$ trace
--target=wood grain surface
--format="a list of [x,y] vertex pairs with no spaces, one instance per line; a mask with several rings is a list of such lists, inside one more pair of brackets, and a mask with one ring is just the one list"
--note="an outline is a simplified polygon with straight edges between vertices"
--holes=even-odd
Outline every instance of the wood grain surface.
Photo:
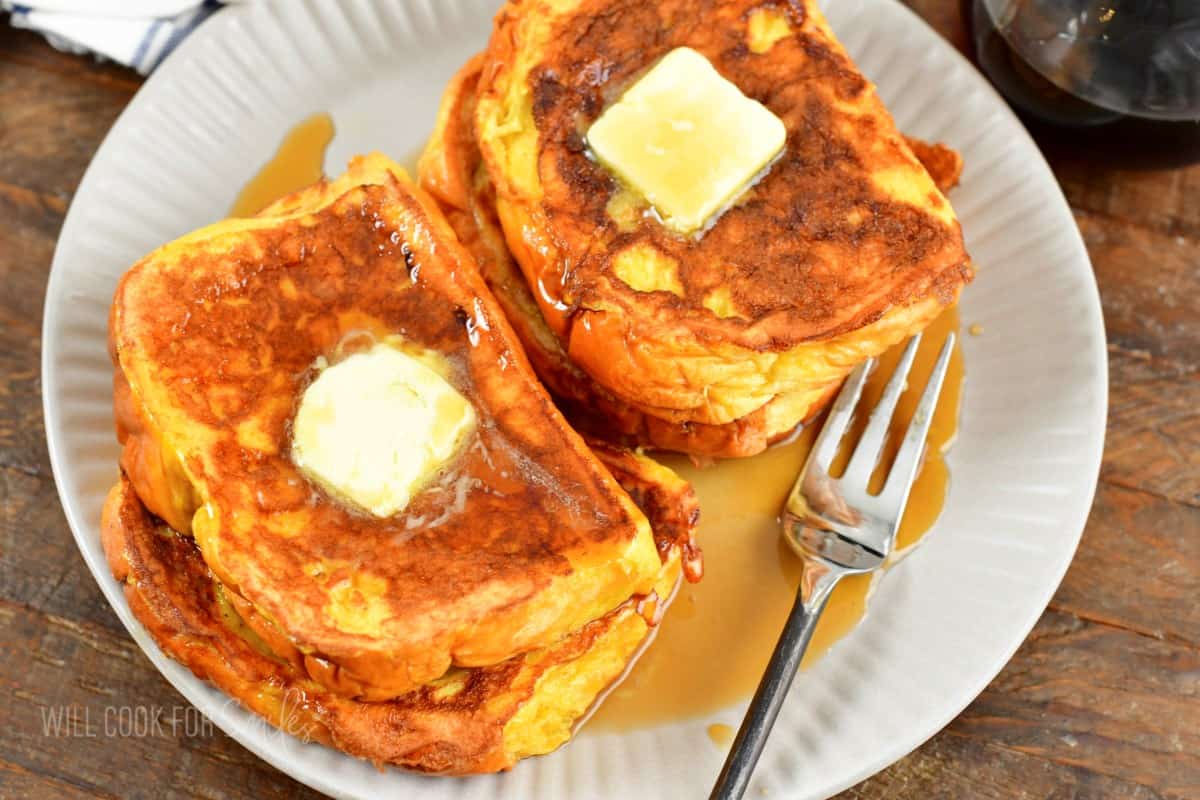
[[[1200,798],[1200,166],[1154,171],[1127,171],[1057,145],[1048,152],[1094,261],[1108,329],[1111,378],[1109,428],[1100,485],[1079,553],[1047,612],[1003,672],[960,717],[916,752],[843,795],[853,798]],[[183,700],[152,667],[110,610],[75,548],[56,496],[44,442],[39,371],[42,302],[54,244],[73,193],[99,141],[142,82],[127,70],[56,52],[32,34],[10,30],[0,15],[0,732],[0,797],[156,797],[259,798],[315,796],[210,727],[198,729]],[[912,0],[911,5],[958,47],[966,41],[957,3],[946,0]],[[109,729],[138,707],[160,716],[148,735],[111,735]],[[44,729],[49,711],[59,712],[57,736]]]

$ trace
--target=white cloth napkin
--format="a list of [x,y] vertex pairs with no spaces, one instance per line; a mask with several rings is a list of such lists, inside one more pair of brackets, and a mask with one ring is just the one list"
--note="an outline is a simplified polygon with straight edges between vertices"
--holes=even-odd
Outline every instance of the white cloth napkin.
[[0,8],[11,13],[10,21],[15,27],[31,29],[42,33],[53,47],[73,53],[92,53],[131,67],[144,75],[152,71],[179,42],[223,4],[217,0],[0,0]]

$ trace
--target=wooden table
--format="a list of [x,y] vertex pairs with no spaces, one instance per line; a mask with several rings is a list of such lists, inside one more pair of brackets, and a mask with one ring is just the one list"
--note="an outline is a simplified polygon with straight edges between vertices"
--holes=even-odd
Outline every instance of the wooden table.
[[[1067,577],[1036,628],[1003,672],[963,714],[916,752],[844,795],[853,798],[1200,798],[1200,166],[1168,171],[1125,172],[1057,147],[1049,155],[1093,258],[1108,327],[1111,385],[1109,428],[1100,486],[1082,544]],[[157,797],[254,798],[315,796],[214,730],[198,731],[184,701],[157,672],[119,624],[78,555],[55,492],[44,441],[39,378],[41,315],[47,273],[62,220],[91,154],[142,81],[133,72],[54,52],[37,37],[5,28],[0,37],[0,732],[0,797]],[[960,47],[965,38],[955,2],[915,0],[911,4]],[[155,708],[160,715],[143,736],[119,734]],[[62,710],[57,736],[43,733],[48,711]]]

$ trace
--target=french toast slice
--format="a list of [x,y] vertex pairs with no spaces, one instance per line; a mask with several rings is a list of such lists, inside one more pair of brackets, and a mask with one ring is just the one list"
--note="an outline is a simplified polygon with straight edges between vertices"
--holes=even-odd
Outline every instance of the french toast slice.
[[[335,694],[370,700],[397,697],[443,676],[453,667],[483,667],[554,644],[656,585],[662,566],[647,518],[554,407],[477,270],[432,201],[385,157],[374,155],[353,160],[346,175],[285,198],[256,218],[228,220],[188,235],[148,255],[121,278],[110,321],[115,407],[124,471],[148,510],[194,542],[227,598],[274,653]],[[292,429],[302,395],[323,367],[373,344],[398,340],[435,358],[445,380],[471,403],[478,422],[455,458],[401,511],[381,518],[356,508],[301,469],[292,455]]]
[[680,577],[682,562],[697,558],[691,540],[699,510],[690,486],[665,468],[633,453],[606,450],[599,450],[615,476],[638,501],[650,519],[661,558],[661,569],[649,594],[634,597],[550,645],[486,667],[457,668],[397,698],[373,703],[349,698],[312,679],[301,666],[278,656],[229,603],[229,592],[208,567],[194,539],[175,531],[148,512],[124,475],[106,501],[102,525],[104,549],[114,575],[121,582],[133,612],[165,652],[280,729],[305,740],[321,742],[362,758],[427,772],[449,774],[489,772],[510,768],[521,758],[548,752],[563,744],[612,685],[622,677],[653,636]]
[[[856,69],[812,1],[699,4],[693,0],[641,3],[606,0],[530,0],[503,7],[481,65],[474,130],[495,195],[495,208],[507,243],[548,325],[574,363],[607,391],[651,416],[686,425],[724,425],[758,413],[774,417],[773,431],[789,430],[811,413],[854,366],[921,329],[956,299],[972,272],[953,210],[895,126],[872,86]],[[745,95],[767,107],[786,127],[786,145],[769,169],[701,233],[683,236],[660,223],[644,201],[594,157],[585,138],[592,123],[663,55],[682,46],[699,52]]]
[[[797,424],[819,411],[838,384],[832,383],[814,402],[808,393],[778,396],[745,416],[720,424],[683,421],[672,415],[665,417],[609,390],[568,356],[566,345],[548,325],[523,273],[510,251],[497,213],[495,191],[481,154],[475,130],[477,87],[486,53],[480,53],[463,66],[445,89],[434,130],[419,163],[419,182],[438,202],[462,243],[470,250],[488,284],[523,343],[532,364],[570,421],[579,429],[615,442],[687,453],[703,457],[736,457],[753,455],[792,433]],[[947,191],[958,182],[963,159],[947,146],[905,138],[940,191]]]

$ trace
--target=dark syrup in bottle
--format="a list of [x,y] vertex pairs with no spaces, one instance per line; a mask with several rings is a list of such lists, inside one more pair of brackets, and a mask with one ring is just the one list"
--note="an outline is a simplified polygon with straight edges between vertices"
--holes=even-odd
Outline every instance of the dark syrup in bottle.
[[[1020,115],[1045,150],[1068,152],[1120,167],[1147,168],[1174,166],[1200,161],[1200,0],[1112,0],[1108,3],[1085,0],[962,0],[972,58]],[[1006,10],[1002,32],[989,8]]]

